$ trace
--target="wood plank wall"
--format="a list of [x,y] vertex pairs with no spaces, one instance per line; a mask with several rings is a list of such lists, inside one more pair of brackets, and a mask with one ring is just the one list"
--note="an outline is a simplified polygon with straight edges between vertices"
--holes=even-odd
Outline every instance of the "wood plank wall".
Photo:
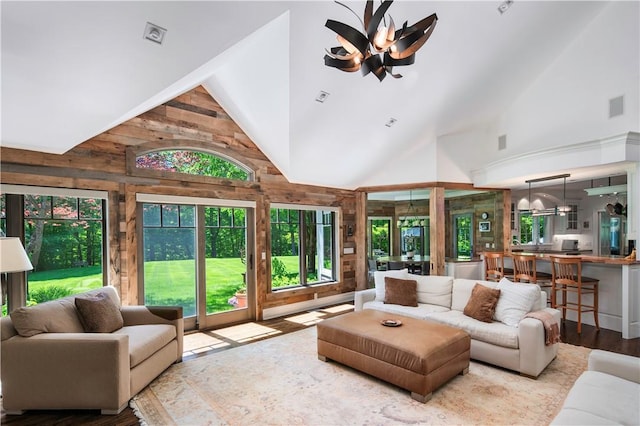
[[[139,304],[138,271],[139,266],[137,233],[140,228],[136,210],[136,193],[143,193],[256,201],[256,292],[257,296],[256,317],[261,320],[263,309],[347,292],[366,287],[366,264],[360,252],[360,246],[364,247],[364,224],[357,227],[354,235],[349,236],[341,229],[342,240],[337,242],[340,255],[341,275],[335,284],[272,293],[269,288],[270,264],[261,260],[260,252],[269,253],[269,211],[271,203],[283,203],[340,207],[342,223],[356,223],[358,216],[363,217],[362,194],[351,191],[290,183],[209,94],[204,88],[198,87],[170,101],[119,125],[81,144],[62,155],[58,155],[4,148],[0,149],[2,172],[0,179],[4,183],[79,189],[88,189],[109,191],[109,249],[110,283],[119,289],[124,304]],[[127,160],[128,154],[160,147],[185,147],[208,148],[249,166],[254,172],[254,182],[238,182],[220,179],[181,178],[172,173],[150,173],[132,169],[131,157]],[[343,247],[353,247],[353,254],[343,255]]]

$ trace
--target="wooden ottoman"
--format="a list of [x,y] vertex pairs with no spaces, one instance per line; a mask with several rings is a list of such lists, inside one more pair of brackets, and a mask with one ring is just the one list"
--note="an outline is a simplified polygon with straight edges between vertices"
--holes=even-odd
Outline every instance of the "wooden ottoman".
[[[363,310],[342,315],[317,323],[317,341],[318,359],[325,361],[331,359],[410,391],[413,399],[425,403],[431,398],[432,392],[457,375],[467,373],[470,361],[470,336],[465,331],[437,323],[374,310]],[[397,327],[382,326],[381,321],[391,319],[402,321],[402,325]]]

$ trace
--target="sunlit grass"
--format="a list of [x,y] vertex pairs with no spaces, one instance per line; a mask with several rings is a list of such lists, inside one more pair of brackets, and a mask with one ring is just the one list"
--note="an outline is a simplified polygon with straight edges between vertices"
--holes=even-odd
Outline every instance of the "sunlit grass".
[[[196,265],[195,260],[175,260],[173,261],[157,261],[144,263],[145,303],[162,305],[175,304],[184,306],[186,316],[195,314],[196,286]],[[246,270],[246,265],[238,258],[213,258],[206,260],[206,276],[207,312],[211,313],[234,309],[227,301],[234,296],[237,289],[244,285],[243,274]],[[102,266],[92,266],[87,267],[62,269],[53,271],[33,272],[28,274],[29,292],[35,292],[53,286],[62,287],[69,290],[71,295],[102,287]],[[294,272],[298,270],[298,256],[284,256],[279,258],[285,265],[288,271]]]

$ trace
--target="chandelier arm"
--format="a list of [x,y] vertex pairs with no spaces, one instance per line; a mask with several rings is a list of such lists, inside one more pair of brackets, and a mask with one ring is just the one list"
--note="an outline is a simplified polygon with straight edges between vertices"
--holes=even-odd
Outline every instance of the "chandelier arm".
[[[432,34],[437,22],[437,14],[433,14],[406,30],[408,34],[401,38],[396,42],[397,52],[392,52],[391,55],[394,59],[402,59],[416,53],[426,42]],[[415,28],[414,32],[411,28]]]
[[392,67],[393,66],[401,66],[412,65],[415,61],[415,54],[413,54],[408,57],[401,59],[396,59],[392,57],[389,53],[385,52],[384,59],[384,65]]
[[366,28],[365,25],[358,15],[352,9],[346,5],[338,1],[336,1],[334,2],[344,7],[354,14],[361,24],[363,28],[363,30]]
[[327,20],[325,26],[333,31],[353,45],[362,55],[362,56],[366,56],[367,50],[368,52],[369,41],[364,35],[354,28],[350,26],[340,22],[332,20]]
[[330,50],[326,49],[325,50],[326,54],[332,58],[342,60],[351,60],[360,54],[357,52],[350,53],[347,51],[342,47],[335,47]]
[[381,83],[384,78],[386,73],[379,55],[371,55],[365,59],[362,63],[361,69],[363,74],[363,76],[368,74],[370,72],[374,73]]
[[326,66],[333,67],[346,72],[354,72],[359,70],[361,66],[360,63],[355,63],[355,61],[350,61],[333,58],[328,55],[324,55],[324,61]]
[[385,0],[377,9],[373,16],[369,22],[366,28],[367,36],[370,43],[373,44],[374,38],[377,32],[378,26],[384,15],[393,2],[393,0]]
[[385,66],[385,68],[386,72],[394,78],[399,79],[397,78],[402,78],[402,74],[398,74],[400,73],[394,74],[393,71],[393,67],[391,66]]
[[364,16],[363,31],[365,31],[366,32],[373,15],[373,0],[367,0],[364,12]]

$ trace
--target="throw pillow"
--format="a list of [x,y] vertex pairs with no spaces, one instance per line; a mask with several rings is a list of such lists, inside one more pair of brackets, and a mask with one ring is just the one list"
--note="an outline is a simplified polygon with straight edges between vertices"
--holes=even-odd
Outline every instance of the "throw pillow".
[[393,304],[416,307],[418,306],[417,299],[417,282],[414,280],[408,280],[389,277],[385,277],[385,288],[386,286],[384,304]]
[[375,287],[375,291],[376,295],[375,300],[379,302],[384,302],[385,298],[385,278],[390,277],[404,279],[409,279],[408,269],[403,269],[401,270],[377,271],[374,274]]
[[487,287],[480,284],[476,283],[472,290],[471,296],[467,304],[464,309],[463,313],[468,316],[480,321],[489,323],[493,321],[494,312],[500,296],[500,290]]
[[32,306],[18,308],[11,312],[10,316],[14,327],[19,334],[24,337],[30,337],[42,333],[82,333],[84,330],[77,313],[72,297],[68,297],[37,304]]
[[75,304],[78,311],[79,317],[83,325],[85,332],[100,333],[109,333],[121,328],[124,324],[122,315],[119,308],[106,293],[100,292],[93,296],[75,297]]
[[503,277],[496,287],[501,291],[499,300],[496,306],[494,318],[509,326],[516,327],[526,314],[532,310],[534,306],[541,296],[541,289],[537,284],[515,283]]

